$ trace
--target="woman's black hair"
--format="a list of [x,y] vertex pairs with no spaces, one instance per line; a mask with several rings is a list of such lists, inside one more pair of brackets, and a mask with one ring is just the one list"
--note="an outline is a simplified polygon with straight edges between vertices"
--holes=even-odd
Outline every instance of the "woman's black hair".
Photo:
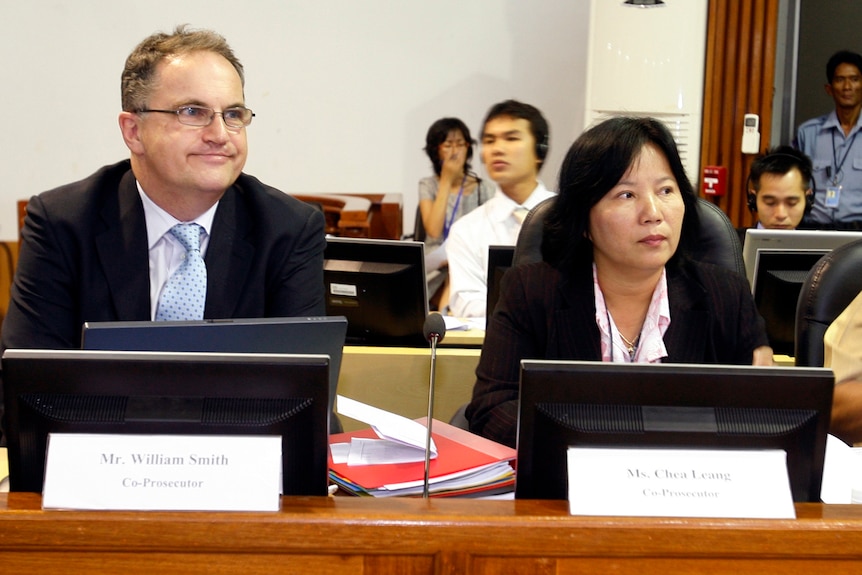
[[615,117],[604,121],[584,132],[570,147],[560,170],[558,196],[546,220],[542,245],[543,259],[558,267],[570,269],[584,262],[592,262],[593,246],[589,236],[589,218],[591,210],[622,178],[639,156],[645,145],[652,144],[661,150],[667,159],[682,196],[685,208],[680,243],[671,261],[676,260],[680,253],[685,253],[696,239],[699,227],[696,206],[697,198],[686,174],[673,137],[665,125],[655,118]]
[[431,162],[436,175],[440,176],[442,168],[442,161],[440,158],[439,148],[446,140],[450,132],[454,130],[460,131],[462,135],[467,143],[467,153],[464,168],[464,174],[472,173],[472,169],[470,164],[473,154],[473,147],[475,143],[472,139],[468,128],[464,122],[457,118],[447,117],[435,121],[430,127],[426,135],[426,143],[424,150],[428,156]]

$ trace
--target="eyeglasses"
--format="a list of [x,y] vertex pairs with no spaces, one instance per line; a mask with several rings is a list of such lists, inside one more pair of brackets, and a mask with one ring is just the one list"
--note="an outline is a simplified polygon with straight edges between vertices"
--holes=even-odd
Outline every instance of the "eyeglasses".
[[237,107],[225,109],[221,112],[217,112],[210,108],[193,105],[188,105],[179,107],[173,110],[149,109],[138,110],[138,113],[151,113],[149,112],[175,114],[178,120],[182,124],[191,126],[202,127],[209,126],[216,115],[220,115],[228,128],[239,129],[249,125],[255,116],[251,109],[243,107]]

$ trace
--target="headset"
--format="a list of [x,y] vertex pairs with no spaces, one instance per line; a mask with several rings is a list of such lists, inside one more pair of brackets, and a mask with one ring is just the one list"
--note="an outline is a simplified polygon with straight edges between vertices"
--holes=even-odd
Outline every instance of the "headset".
[[[747,196],[747,206],[752,213],[756,213],[758,211],[757,206],[757,195],[751,191],[750,182],[750,175],[746,182]],[[806,215],[812,210],[814,203],[814,193],[812,188],[804,194],[805,200],[804,216]]]
[[542,161],[546,158],[549,148],[548,142],[549,138],[548,134],[546,133],[542,141],[536,143],[536,147],[535,152],[538,159]]

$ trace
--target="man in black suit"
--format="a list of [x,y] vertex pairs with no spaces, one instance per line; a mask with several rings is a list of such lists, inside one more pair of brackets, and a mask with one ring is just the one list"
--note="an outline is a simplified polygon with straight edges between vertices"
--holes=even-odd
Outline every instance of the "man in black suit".
[[87,321],[154,320],[163,286],[185,257],[185,247],[169,232],[176,223],[194,222],[200,226],[201,250],[206,266],[204,318],[306,316],[325,315],[322,262],[325,241],[322,213],[242,172],[247,156],[246,128],[255,114],[244,105],[244,69],[225,40],[215,32],[178,27],[172,34],[153,34],[136,47],[127,60],[122,76],[122,109],[118,122],[131,159],[101,169],[87,179],[37,195],[29,201],[9,310],[4,321],[0,348],[80,348],[82,324]]
[[122,108],[118,122],[131,159],[106,167],[86,179],[36,196],[29,201],[17,272],[2,337],[2,347],[79,348],[81,324],[86,321],[155,319],[161,288],[185,255],[182,246],[167,232],[177,222],[196,222],[202,226],[202,252],[208,269],[204,318],[324,315],[322,257],[325,241],[322,213],[241,172],[247,157],[246,127],[254,115],[245,106],[243,68],[224,39],[212,32],[179,28],[172,34],[155,34],[144,40],[128,57],[122,77]]

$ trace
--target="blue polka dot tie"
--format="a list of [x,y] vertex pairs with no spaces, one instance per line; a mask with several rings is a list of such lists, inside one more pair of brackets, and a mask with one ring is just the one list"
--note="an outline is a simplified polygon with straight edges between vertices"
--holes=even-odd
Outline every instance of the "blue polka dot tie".
[[200,244],[201,226],[195,223],[175,225],[170,231],[179,241],[186,250],[186,257],[177,270],[173,273],[164,286],[159,302],[156,315],[156,320],[178,321],[203,319],[207,278],[206,266],[200,251]]

